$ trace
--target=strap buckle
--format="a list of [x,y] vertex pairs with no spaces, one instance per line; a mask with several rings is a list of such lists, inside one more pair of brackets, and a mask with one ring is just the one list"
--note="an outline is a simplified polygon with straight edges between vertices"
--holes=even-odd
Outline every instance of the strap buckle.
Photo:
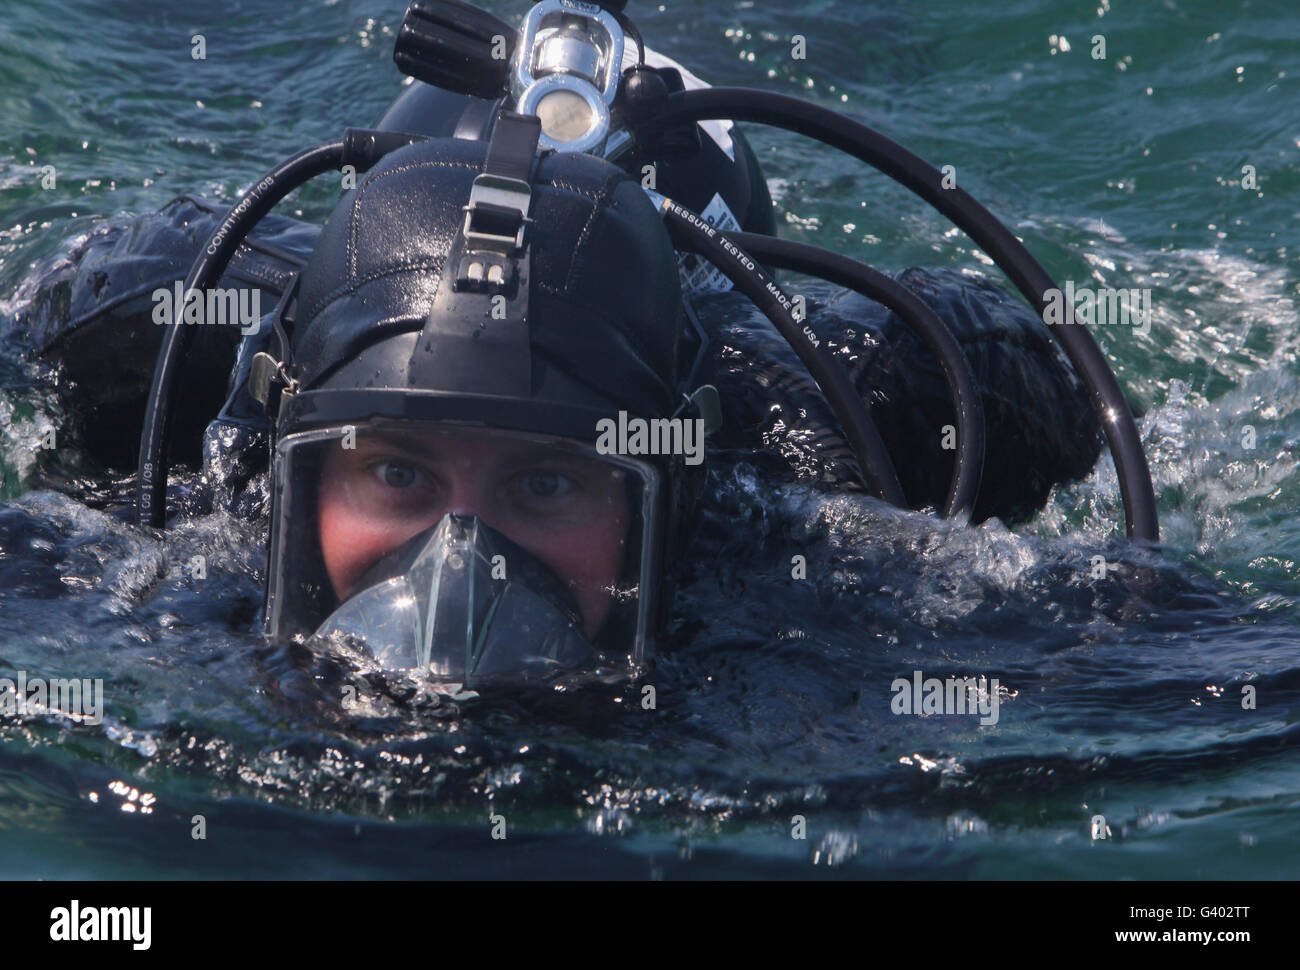
[[509,255],[523,249],[526,226],[533,221],[527,215],[531,201],[531,186],[527,181],[484,172],[475,178],[471,188],[469,204],[463,208],[466,214],[463,230],[467,250],[482,249]]
[[252,358],[248,381],[248,389],[251,396],[270,412],[271,388],[278,383],[282,387],[282,396],[293,396],[301,384],[288,373],[286,364],[265,351],[260,351]]
[[700,385],[691,395],[683,394],[683,401],[671,415],[670,420],[685,412],[694,414],[703,420],[705,435],[711,435],[723,427],[724,421],[719,392],[713,384]]

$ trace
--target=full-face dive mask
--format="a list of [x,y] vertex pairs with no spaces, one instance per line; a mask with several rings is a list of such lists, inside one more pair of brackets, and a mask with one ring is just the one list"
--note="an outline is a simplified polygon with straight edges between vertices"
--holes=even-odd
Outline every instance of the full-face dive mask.
[[565,439],[449,423],[389,420],[288,434],[278,445],[276,459],[276,513],[270,553],[268,632],[278,640],[305,631],[360,640],[384,668],[419,670],[433,679],[460,683],[530,679],[564,671],[641,660],[650,630],[649,600],[642,599],[642,579],[651,568],[661,476],[652,465]]
[[659,217],[638,185],[607,163],[586,155],[537,154],[537,120],[504,113],[489,145],[459,140],[424,142],[391,153],[349,192],[327,223],[299,283],[275,312],[276,340],[251,366],[249,384],[277,417],[266,630],[275,639],[314,634],[357,638],[382,665],[456,683],[533,679],[563,670],[628,667],[639,663],[661,618],[663,576],[687,461],[698,467],[703,432],[683,397],[681,331],[685,321],[673,250]]

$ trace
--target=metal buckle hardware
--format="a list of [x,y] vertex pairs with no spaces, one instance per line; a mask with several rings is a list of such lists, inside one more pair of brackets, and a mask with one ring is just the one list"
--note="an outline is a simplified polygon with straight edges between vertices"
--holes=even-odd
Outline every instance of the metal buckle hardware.
[[[525,228],[532,221],[527,215],[531,200],[531,187],[527,181],[484,173],[475,178],[471,190],[469,204],[463,208],[466,214],[463,231],[467,249],[485,249],[509,255],[523,248]],[[513,236],[484,228],[484,215],[498,215],[500,210],[510,210],[518,214],[518,226]],[[492,206],[498,213],[489,213],[479,206]]]

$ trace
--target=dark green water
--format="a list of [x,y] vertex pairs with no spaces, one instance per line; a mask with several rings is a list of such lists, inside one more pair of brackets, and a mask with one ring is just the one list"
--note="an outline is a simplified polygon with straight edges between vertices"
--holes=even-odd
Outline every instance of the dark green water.
[[[1300,585],[1300,393],[1296,315],[1300,180],[1300,15],[1290,3],[1020,1],[971,11],[965,2],[640,5],[630,7],[648,41],[712,83],[765,86],[850,112],[942,167],[1001,217],[1058,279],[1153,291],[1151,329],[1097,328],[1127,394],[1146,411],[1143,428],[1161,505],[1164,550],[1136,551],[1117,540],[1118,489],[1108,460],[1026,527],[958,529],[859,500],[757,482],[744,467],[716,471],[718,529],[679,605],[690,636],[655,672],[660,708],[645,713],[631,691],[436,706],[343,670],[377,701],[361,715],[322,710],[299,697],[287,668],[245,631],[258,600],[259,537],[216,517],[191,523],[160,543],[66,497],[28,487],[41,433],[58,420],[39,393],[19,387],[0,391],[0,452],[10,504],[0,509],[0,670],[104,679],[109,717],[97,728],[36,716],[0,716],[0,863],[11,877],[602,875],[640,878],[856,876],[1289,878],[1300,868],[1300,646],[1295,611]],[[185,191],[229,201],[282,157],[378,118],[402,88],[390,53],[404,5],[392,2],[52,3],[6,3],[0,32],[0,315],[10,331],[31,265],[111,216],[153,210]],[[920,264],[996,272],[959,232],[887,179],[789,134],[750,128],[787,236],[850,252],[889,272]],[[997,724],[889,715],[889,682],[915,670],[991,672],[1011,691]],[[285,213],[320,220],[332,206],[332,190],[314,185],[285,203]],[[818,584],[789,583],[790,551],[805,551]],[[1126,564],[1113,581],[1088,578],[1092,554]],[[208,556],[210,578],[198,587],[181,565],[198,552]],[[1092,815],[1104,813],[1114,837],[1091,839]],[[807,60],[791,59],[791,34],[807,37]],[[490,814],[507,819],[508,838],[490,839]],[[793,815],[806,817],[808,839],[790,838]],[[206,817],[207,840],[190,838],[194,815]],[[207,60],[190,57],[195,33],[206,38]],[[1242,686],[1257,688],[1257,709],[1242,709]],[[524,3],[488,5],[513,19]],[[7,362],[3,383],[28,379]]]

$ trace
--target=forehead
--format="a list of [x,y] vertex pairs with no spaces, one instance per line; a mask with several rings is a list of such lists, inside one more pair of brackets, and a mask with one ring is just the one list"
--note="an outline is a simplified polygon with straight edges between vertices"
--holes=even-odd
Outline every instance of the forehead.
[[375,426],[358,430],[356,441],[358,451],[394,450],[412,456],[471,462],[483,460],[533,460],[560,461],[570,464],[604,464],[594,455],[587,455],[585,449],[559,440],[512,434],[484,428]]

